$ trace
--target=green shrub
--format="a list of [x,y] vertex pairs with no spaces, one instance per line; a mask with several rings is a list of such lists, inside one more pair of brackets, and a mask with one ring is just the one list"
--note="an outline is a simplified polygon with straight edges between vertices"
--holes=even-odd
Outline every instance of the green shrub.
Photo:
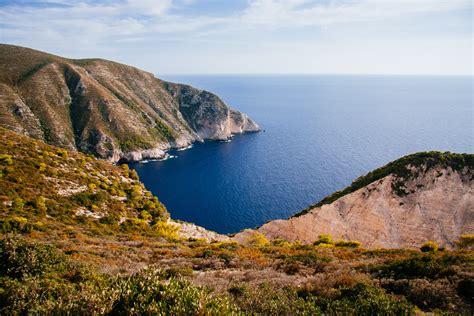
[[328,299],[322,298],[318,300],[318,304],[323,312],[330,315],[414,315],[415,311],[413,306],[403,300],[398,300],[385,293],[382,289],[369,285],[363,283],[359,283],[351,287],[342,288],[335,299]]
[[44,274],[54,270],[65,271],[66,267],[66,257],[51,246],[27,241],[18,237],[8,237],[0,240],[0,275],[7,276],[16,279],[21,279],[28,277]]
[[353,240],[340,240],[335,243],[336,247],[353,248],[359,248],[361,247],[361,243],[357,241]]
[[245,241],[245,243],[251,246],[261,247],[269,243],[268,239],[262,234],[256,231],[255,231],[248,235]]
[[320,235],[319,235],[317,240],[312,244],[314,245],[334,245],[334,242],[331,235],[327,234],[322,234]]
[[448,254],[438,257],[432,254],[424,254],[422,255],[416,255],[410,258],[405,259],[395,260],[383,265],[374,267],[372,271],[376,271],[379,276],[397,279],[415,279],[419,278],[436,279],[450,276],[456,274],[455,265],[460,265],[468,263],[472,263],[472,259],[468,256]]
[[12,156],[7,154],[0,154],[0,164],[3,165],[12,165],[13,163]]
[[119,293],[113,304],[112,310],[109,313],[116,315],[127,315],[132,314],[139,315],[143,314],[150,315],[197,315],[214,314],[212,315],[238,313],[238,308],[229,299],[223,296],[219,296],[207,290],[192,285],[188,282],[184,280],[171,278],[168,282],[162,282],[163,275],[160,271],[149,269],[118,281]]
[[275,287],[267,283],[263,283],[254,288],[244,285],[234,285],[227,291],[232,295],[234,302],[238,305],[245,315],[321,315],[321,310],[316,304],[316,299],[312,296],[300,297],[295,290],[288,288]]
[[25,204],[23,200],[20,198],[15,198],[12,202],[12,210],[16,212],[22,212]]
[[420,250],[423,252],[435,252],[439,249],[438,244],[432,241],[427,241],[421,245]]
[[456,246],[461,249],[470,249],[474,247],[474,234],[468,234],[464,235],[459,236],[459,240],[455,241]]

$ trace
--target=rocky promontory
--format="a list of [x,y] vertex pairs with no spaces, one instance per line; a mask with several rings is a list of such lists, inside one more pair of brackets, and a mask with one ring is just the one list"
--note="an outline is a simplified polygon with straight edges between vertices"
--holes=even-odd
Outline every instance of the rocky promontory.
[[115,162],[119,160],[133,161],[151,158],[162,158],[167,149],[185,147],[196,141],[229,139],[233,134],[258,131],[260,127],[246,115],[230,108],[217,96],[209,92],[184,85],[164,81],[157,78],[152,74],[129,66],[101,59],[88,59],[76,60],[64,58],[30,49],[11,45],[0,45],[0,126],[67,149],[81,151]]

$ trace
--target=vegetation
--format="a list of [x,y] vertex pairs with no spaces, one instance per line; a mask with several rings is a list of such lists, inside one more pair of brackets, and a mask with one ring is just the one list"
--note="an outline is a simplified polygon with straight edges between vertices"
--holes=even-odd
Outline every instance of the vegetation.
[[438,244],[432,241],[428,241],[428,242],[423,243],[420,248],[421,251],[424,252],[434,252],[438,251],[439,246],[438,245]]
[[406,315],[423,312],[471,314],[473,309],[473,268],[472,235],[461,236],[456,243],[459,249],[423,252],[412,250],[366,250],[355,240],[335,240],[329,235],[321,235],[314,244],[306,245],[279,239],[269,240],[259,233],[249,234],[247,246],[234,241],[210,242],[200,239],[179,237],[177,226],[168,222],[168,213],[160,201],[144,188],[135,172],[126,165],[115,166],[83,154],[59,149],[17,134],[0,129],[0,171],[0,309],[0,315],[37,314],[143,314],[202,315],[213,314],[360,315],[373,314]]
[[418,177],[420,173],[425,173],[436,166],[440,166],[445,168],[449,167],[453,170],[460,170],[465,167],[474,169],[474,154],[461,154],[446,152],[431,151],[429,152],[421,152],[405,156],[390,163],[380,168],[376,169],[361,177],[353,181],[351,185],[324,198],[319,202],[310,206],[298,213],[294,215],[295,217],[303,215],[309,212],[313,208],[332,203],[340,198],[387,176],[393,174],[395,178],[392,184],[392,188],[395,193],[401,197],[410,193],[405,190],[404,183],[410,179]]
[[474,234],[468,234],[464,235],[461,235],[459,239],[460,240],[455,241],[455,245],[456,244],[458,248],[463,249],[470,249],[474,248]]

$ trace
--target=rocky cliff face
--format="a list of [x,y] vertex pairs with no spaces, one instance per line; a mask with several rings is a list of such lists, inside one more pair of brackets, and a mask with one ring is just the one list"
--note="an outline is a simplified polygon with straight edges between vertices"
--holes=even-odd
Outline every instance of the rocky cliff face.
[[[405,157],[358,180],[349,188],[325,199],[328,204],[322,203],[308,209],[298,216],[285,220],[275,220],[261,226],[258,231],[271,239],[278,238],[306,243],[314,242],[320,234],[331,234],[334,238],[359,240],[366,248],[383,247],[387,248],[418,247],[425,241],[432,240],[450,248],[453,241],[463,234],[473,234],[474,227],[474,155],[460,155],[445,153],[422,153]],[[236,239],[244,239],[249,231],[237,234]],[[365,181],[370,183],[358,188]]]
[[91,153],[99,157],[115,161],[120,159],[131,160],[162,157],[166,149],[186,146],[195,141],[228,139],[233,134],[260,130],[258,125],[246,115],[230,108],[214,94],[187,86],[163,81],[156,78],[150,73],[131,67],[113,62],[99,59],[71,60],[21,47],[0,44],[0,126],[25,134],[68,149]]

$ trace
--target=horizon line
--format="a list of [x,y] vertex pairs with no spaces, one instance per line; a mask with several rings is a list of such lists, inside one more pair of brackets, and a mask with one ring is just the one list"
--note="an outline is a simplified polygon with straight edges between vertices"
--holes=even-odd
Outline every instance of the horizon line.
[[201,76],[232,75],[236,76],[240,75],[247,76],[247,75],[260,76],[284,76],[282,75],[291,76],[312,76],[316,75],[329,76],[391,76],[414,76],[437,77],[474,77],[474,73],[468,74],[445,74],[415,73],[297,73],[299,72],[291,73],[231,73],[233,72],[225,73],[218,73],[220,72],[212,73],[202,73],[192,72],[188,73],[182,72],[178,72],[176,73],[154,73],[155,75],[162,76],[178,76],[182,75],[189,76]]

